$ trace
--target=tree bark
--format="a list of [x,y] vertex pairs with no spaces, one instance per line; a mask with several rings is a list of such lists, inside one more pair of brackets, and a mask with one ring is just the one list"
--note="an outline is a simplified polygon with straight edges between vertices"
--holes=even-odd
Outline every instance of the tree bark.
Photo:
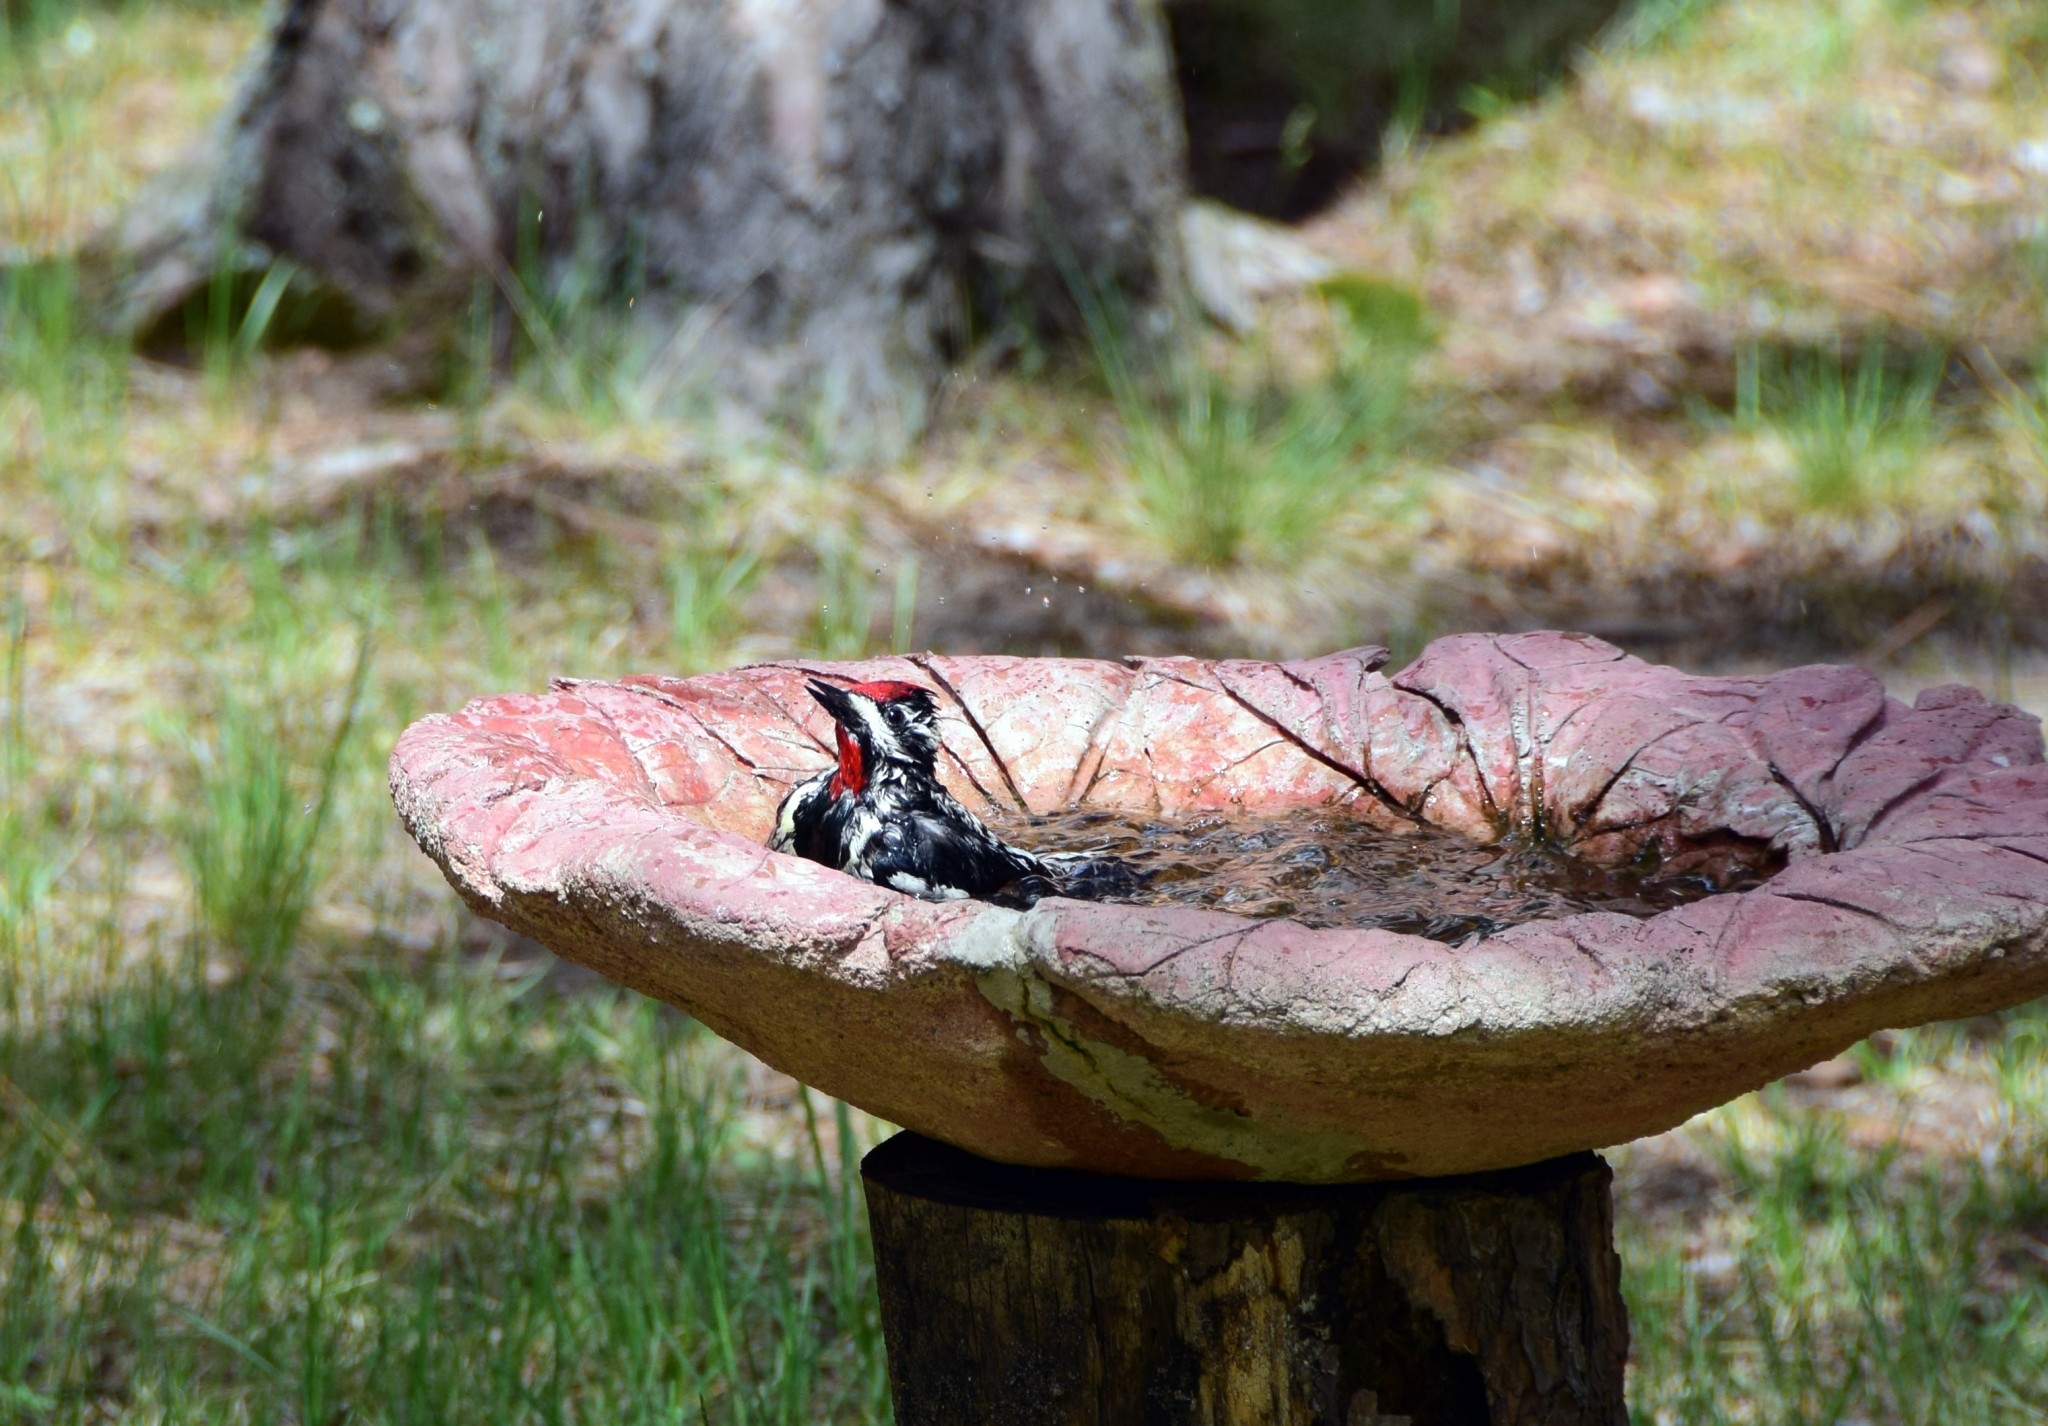
[[875,1149],[863,1164],[896,1412],[900,1426],[1625,1426],[1627,1323],[1614,1247],[1609,1168],[1591,1153],[1474,1177],[1341,1187],[1147,1181],[995,1164],[906,1132]]
[[1047,319],[1074,270],[1144,302],[1173,295],[1185,151],[1164,28],[1149,0],[288,0],[202,181],[186,175],[133,210],[116,243],[132,272],[121,316],[139,330],[204,286],[223,262],[243,270],[283,256],[379,330],[456,331],[480,282],[513,307],[571,285],[634,299],[635,320],[670,337],[657,364],[687,365],[759,406],[819,400],[858,420],[914,429],[934,378],[982,324]]

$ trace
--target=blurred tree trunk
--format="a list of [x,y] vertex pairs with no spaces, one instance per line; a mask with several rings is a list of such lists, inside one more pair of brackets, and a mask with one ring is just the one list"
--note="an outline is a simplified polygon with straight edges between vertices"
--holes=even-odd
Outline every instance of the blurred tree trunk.
[[225,267],[250,273],[284,257],[365,328],[453,339],[481,283],[530,327],[542,294],[581,290],[625,302],[671,366],[693,365],[758,408],[825,400],[844,424],[881,432],[914,430],[943,365],[994,320],[1044,325],[1066,304],[1070,276],[1116,286],[1140,304],[1171,298],[1178,283],[1177,217],[1183,195],[1184,145],[1167,41],[1151,0],[288,0],[202,181],[160,189],[127,216],[115,243],[127,274],[121,317],[138,332],[205,289]]

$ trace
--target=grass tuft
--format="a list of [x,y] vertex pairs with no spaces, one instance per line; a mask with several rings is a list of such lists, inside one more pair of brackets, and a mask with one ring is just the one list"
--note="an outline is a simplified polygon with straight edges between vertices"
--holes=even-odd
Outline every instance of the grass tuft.
[[1798,499],[1808,510],[1854,514],[1896,502],[1915,486],[1937,439],[1935,401],[1947,362],[1942,352],[1925,352],[1901,363],[1879,342],[1866,347],[1852,365],[1824,352],[1784,353],[1748,346],[1738,354],[1736,420],[1742,429],[1775,431],[1790,449]]
[[26,687],[27,613],[18,592],[13,592],[0,610],[5,619],[4,709],[0,709],[0,991],[0,1004],[17,1011],[20,1003],[20,968],[31,960],[37,938],[38,910],[55,884],[62,860],[59,845],[43,825],[30,786],[35,764],[25,704]]
[[1114,300],[1091,300],[1084,304],[1097,359],[1117,410],[1142,522],[1170,557],[1200,566],[1218,567],[1257,561],[1277,564],[1299,557],[1316,538],[1380,483],[1417,431],[1411,368],[1427,338],[1420,306],[1374,284],[1332,284],[1327,308],[1338,339],[1328,372],[1307,381],[1285,379],[1268,362],[1251,378],[1219,370],[1191,347],[1170,348],[1153,370],[1143,370]]
[[336,789],[372,667],[370,638],[366,630],[360,637],[339,714],[305,769],[306,731],[277,700],[255,700],[231,687],[223,691],[212,721],[211,736],[189,742],[195,796],[178,830],[201,922],[219,944],[242,954],[253,968],[264,970],[279,966],[296,940],[319,884],[325,834]]
[[254,1014],[235,986],[215,987],[198,957],[100,999],[95,1014],[0,1031],[0,1113],[35,1130],[0,1138],[0,1189],[9,1205],[40,1205],[0,1235],[0,1378],[16,1403],[52,1403],[53,1418],[464,1421],[608,1419],[772,1426],[886,1421],[883,1370],[864,1227],[847,1169],[864,1145],[844,1113],[806,1162],[749,1140],[740,1062],[689,1021],[650,1004],[607,993],[558,999],[534,973],[508,977],[440,955],[423,964],[299,962],[297,993]]
[[[125,496],[119,476],[125,438],[128,356],[119,347],[96,332],[82,302],[76,263],[61,257],[0,270],[0,435],[11,425],[20,433],[17,455],[45,489],[59,495],[70,537],[84,547],[101,545],[122,539]],[[8,418],[9,393],[19,402],[15,419]],[[8,455],[0,453],[0,469],[12,463]]]
[[[1890,1124],[1838,1107],[1800,1103],[1779,1086],[1715,1112],[1701,1132],[1723,1186],[1716,1201],[1691,1208],[1681,1234],[1625,1216],[1622,1247],[1633,1334],[1631,1417],[1660,1426],[1702,1426],[1769,1421],[1901,1423],[1905,1426],[2018,1426],[2048,1411],[2048,1276],[2033,1266],[2044,1224],[2048,1071],[2041,1052],[2048,1006],[2037,1004],[2006,1016],[1988,1046],[1975,1046],[1961,1027],[1937,1026],[1893,1036],[1882,1051],[1867,1046],[1858,1061],[1888,1060],[1874,1084],[1893,1117]],[[1927,1151],[1916,1119],[1946,1120],[1932,1095],[1953,1091],[1953,1072],[1963,1063],[1999,1087],[1997,1124],[1973,1157]]]
[[725,543],[703,524],[693,523],[663,561],[663,573],[669,597],[670,646],[680,672],[693,673],[718,667],[726,660],[742,627],[742,604],[760,575],[759,553],[744,543]]
[[826,660],[850,660],[864,657],[871,651],[875,604],[875,571],[868,567],[857,529],[829,532],[817,542],[816,604],[807,641],[808,653]]
[[2036,359],[2030,381],[2023,388],[1999,371],[1996,385],[2001,409],[2018,439],[2026,465],[2042,479],[2048,480],[2048,352]]

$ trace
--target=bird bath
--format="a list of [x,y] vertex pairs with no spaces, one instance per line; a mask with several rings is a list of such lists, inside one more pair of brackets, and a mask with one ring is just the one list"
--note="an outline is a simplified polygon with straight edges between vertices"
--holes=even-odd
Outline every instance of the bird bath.
[[[779,1069],[895,1122],[999,1161],[1162,1177],[1356,1181],[1501,1168],[1654,1133],[1885,1028],[1988,1011],[2048,991],[2048,783],[2037,720],[1958,688],[1931,690],[1910,710],[1853,668],[1802,668],[1764,678],[1702,678],[1644,664],[1593,638],[1535,634],[1443,639],[1390,679],[1366,650],[1294,664],[970,658],[763,666],[681,680],[646,676],[483,700],[409,728],[392,759],[392,790],[407,826],[471,906],[630,986],[676,1004]],[[1786,859],[1765,885],[1641,919],[1597,914],[1519,925],[1462,948],[1385,932],[1316,929],[1186,908],[1047,902],[1030,911],[915,900],[762,847],[786,785],[830,760],[827,717],[802,690],[806,676],[916,679],[940,692],[947,782],[976,809],[1088,806],[1166,816],[1341,802],[1390,827],[1415,817],[1486,840],[1528,826],[1579,855],[1612,865],[1654,848],[1669,869],[1712,872]]]
[[[1643,663],[1590,636],[1539,634],[1443,638],[1390,678],[1371,649],[1295,663],[932,657],[767,665],[691,678],[558,683],[547,695],[488,698],[409,728],[392,758],[392,791],[407,827],[472,907],[625,984],[675,1004],[781,1070],[919,1133],[999,1163],[1162,1179],[1344,1184],[1508,1170],[1657,1132],[1885,1028],[1990,1011],[2048,992],[2048,781],[2038,720],[1958,687],[1929,690],[1910,709],[1857,669],[1809,666],[1766,677],[1698,677]],[[1641,918],[1599,912],[1524,923],[1457,947],[1384,930],[1320,929],[1187,907],[1044,901],[1030,911],[915,900],[762,847],[783,790],[829,760],[829,722],[802,687],[812,677],[922,682],[940,695],[947,784],[977,811],[1040,814],[1078,805],[1160,818],[1340,805],[1389,830],[1426,823],[1487,841],[1520,831],[1611,867],[1655,858],[1666,872],[1763,882]]]

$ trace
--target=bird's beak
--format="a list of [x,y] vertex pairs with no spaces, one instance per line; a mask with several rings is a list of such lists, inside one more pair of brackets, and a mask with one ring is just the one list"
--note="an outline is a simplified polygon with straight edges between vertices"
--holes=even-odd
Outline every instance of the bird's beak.
[[815,679],[808,681],[807,688],[812,697],[841,725],[853,725],[856,721],[850,694],[836,686]]

